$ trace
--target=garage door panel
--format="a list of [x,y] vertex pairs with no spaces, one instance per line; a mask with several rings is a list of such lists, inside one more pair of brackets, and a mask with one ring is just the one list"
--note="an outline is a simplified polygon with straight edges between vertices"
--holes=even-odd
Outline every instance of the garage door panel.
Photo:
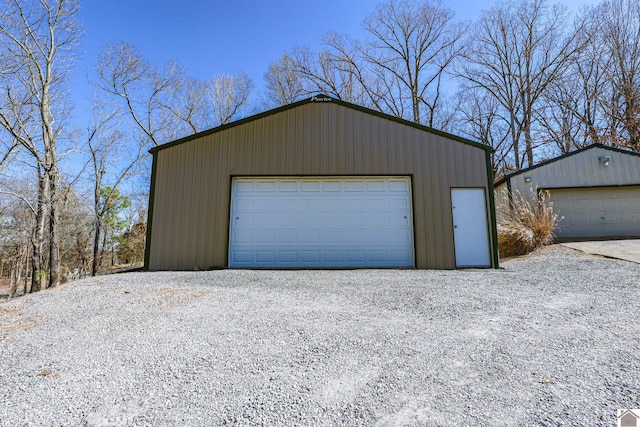
[[323,181],[322,184],[322,190],[325,192],[338,192],[342,191],[343,187],[342,182],[334,181]]
[[385,190],[385,181],[383,180],[371,180],[366,182],[366,188],[367,192],[384,192]]
[[388,190],[391,192],[404,192],[402,193],[409,191],[409,182],[405,180],[393,180],[393,179],[388,181]]
[[315,264],[320,262],[321,254],[319,250],[304,250],[300,252],[302,253],[300,258],[302,262]]
[[278,261],[281,263],[288,263],[292,264],[296,262],[297,260],[297,251],[293,250],[280,250],[282,251],[278,251]]
[[278,191],[278,183],[275,181],[265,181],[257,183],[257,184],[256,188],[258,193],[274,193]]
[[229,258],[229,266],[236,267],[358,267],[413,266],[414,261],[410,187],[409,178],[284,178],[270,179],[261,186],[260,179],[238,178],[233,181]]
[[408,262],[412,259],[412,255],[407,251],[390,251],[390,257],[393,261],[398,262]]
[[254,206],[249,209],[245,209],[245,211],[275,212],[296,212],[298,204],[297,200],[293,199],[280,199],[276,201],[268,197],[259,198],[254,201]]
[[380,251],[373,250],[369,252],[370,256],[372,262],[384,262],[389,256],[388,251],[378,250]]
[[405,211],[408,209],[409,205],[409,200],[405,198],[401,199],[397,198],[392,198],[394,199],[389,199],[388,204],[389,210],[396,211]]
[[380,211],[385,209],[388,202],[384,199],[370,199],[364,202],[367,209],[368,210]]
[[298,186],[296,182],[279,182],[278,184],[278,188],[280,192],[284,193],[291,192],[297,192],[298,190]]
[[364,184],[362,181],[358,180],[348,180],[344,182],[344,190],[347,192],[353,192],[362,193],[364,189]]
[[329,251],[324,251],[323,255],[323,259],[325,262],[336,263],[340,263],[344,261],[343,254],[341,251],[335,251],[327,250]]
[[235,189],[234,189],[236,193],[251,192],[255,192],[255,187],[256,183],[254,182],[244,181],[246,182],[238,182],[236,185]]
[[300,182],[300,190],[303,192],[319,192],[320,190],[320,183],[316,181],[302,181],[304,182]]
[[617,187],[581,188],[550,190],[551,198],[555,212],[561,217],[556,235],[561,238],[588,238],[636,236],[640,236],[640,186],[631,186],[629,187]]
[[272,244],[276,243],[276,233],[272,231],[261,231],[256,233],[255,234],[256,238],[255,242],[258,244]]
[[249,243],[249,244],[253,242],[253,233],[244,231],[239,231],[241,232],[238,232],[233,235],[233,239],[234,243],[238,244]]
[[366,252],[363,250],[350,250],[345,252],[347,257],[346,261],[349,263],[362,263],[366,261]]
[[316,231],[301,231],[299,234],[300,238],[299,243],[303,245],[318,245],[320,242],[320,233]]
[[234,211],[237,212],[243,212],[252,211],[254,208],[254,200],[240,199],[234,201]]
[[252,260],[252,252],[250,251],[235,250],[232,254],[233,256],[233,260],[236,262],[240,263],[247,262],[251,262]]
[[256,262],[259,263],[271,263],[275,261],[275,252],[271,250],[258,250],[254,253],[256,253]]

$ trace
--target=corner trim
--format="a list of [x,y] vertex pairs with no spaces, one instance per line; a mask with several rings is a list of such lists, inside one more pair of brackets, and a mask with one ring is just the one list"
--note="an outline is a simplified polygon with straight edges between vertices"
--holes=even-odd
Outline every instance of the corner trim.
[[151,240],[153,217],[153,209],[154,205],[156,181],[157,169],[157,161],[158,161],[156,152],[152,152],[152,167],[150,189],[148,209],[147,219],[146,238],[145,244],[144,265],[143,269],[146,271],[149,271],[149,267],[151,244]]
[[495,269],[500,269],[500,263],[497,228],[497,220],[495,202],[495,189],[494,185],[492,161],[490,152],[486,152],[487,187],[488,191],[489,213],[490,219],[492,247],[492,262]]

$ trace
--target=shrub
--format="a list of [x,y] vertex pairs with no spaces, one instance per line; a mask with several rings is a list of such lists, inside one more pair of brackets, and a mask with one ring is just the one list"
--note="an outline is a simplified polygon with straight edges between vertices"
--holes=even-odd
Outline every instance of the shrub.
[[497,225],[500,257],[507,257],[527,254],[537,248],[552,243],[555,239],[553,232],[558,220],[558,215],[553,212],[553,205],[548,191],[544,190],[537,192],[532,189],[527,197],[517,191],[513,194],[512,205],[504,204],[497,209]]

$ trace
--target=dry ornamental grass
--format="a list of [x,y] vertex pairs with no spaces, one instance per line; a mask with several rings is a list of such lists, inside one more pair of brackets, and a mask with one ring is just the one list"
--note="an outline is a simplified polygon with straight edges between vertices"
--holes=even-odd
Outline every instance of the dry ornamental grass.
[[497,222],[500,257],[507,257],[527,254],[539,247],[552,243],[555,238],[553,231],[557,224],[558,215],[553,212],[553,205],[548,191],[544,190],[537,192],[532,189],[528,197],[516,191],[513,197],[511,206],[507,205],[500,206],[497,211]]

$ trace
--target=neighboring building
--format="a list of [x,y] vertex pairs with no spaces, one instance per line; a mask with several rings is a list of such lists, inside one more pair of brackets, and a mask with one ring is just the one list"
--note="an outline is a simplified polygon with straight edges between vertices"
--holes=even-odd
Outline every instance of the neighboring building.
[[154,148],[145,265],[149,270],[185,270],[219,268],[304,268],[409,267],[440,269],[463,267],[498,267],[490,147],[322,95],[260,114]]
[[556,236],[562,240],[597,238],[640,237],[640,154],[599,144],[595,144],[541,163],[529,168],[507,175],[496,183],[497,201],[498,205],[508,204],[508,195],[517,191],[524,195],[532,191],[549,190],[555,212],[560,216],[559,227],[555,232]]

